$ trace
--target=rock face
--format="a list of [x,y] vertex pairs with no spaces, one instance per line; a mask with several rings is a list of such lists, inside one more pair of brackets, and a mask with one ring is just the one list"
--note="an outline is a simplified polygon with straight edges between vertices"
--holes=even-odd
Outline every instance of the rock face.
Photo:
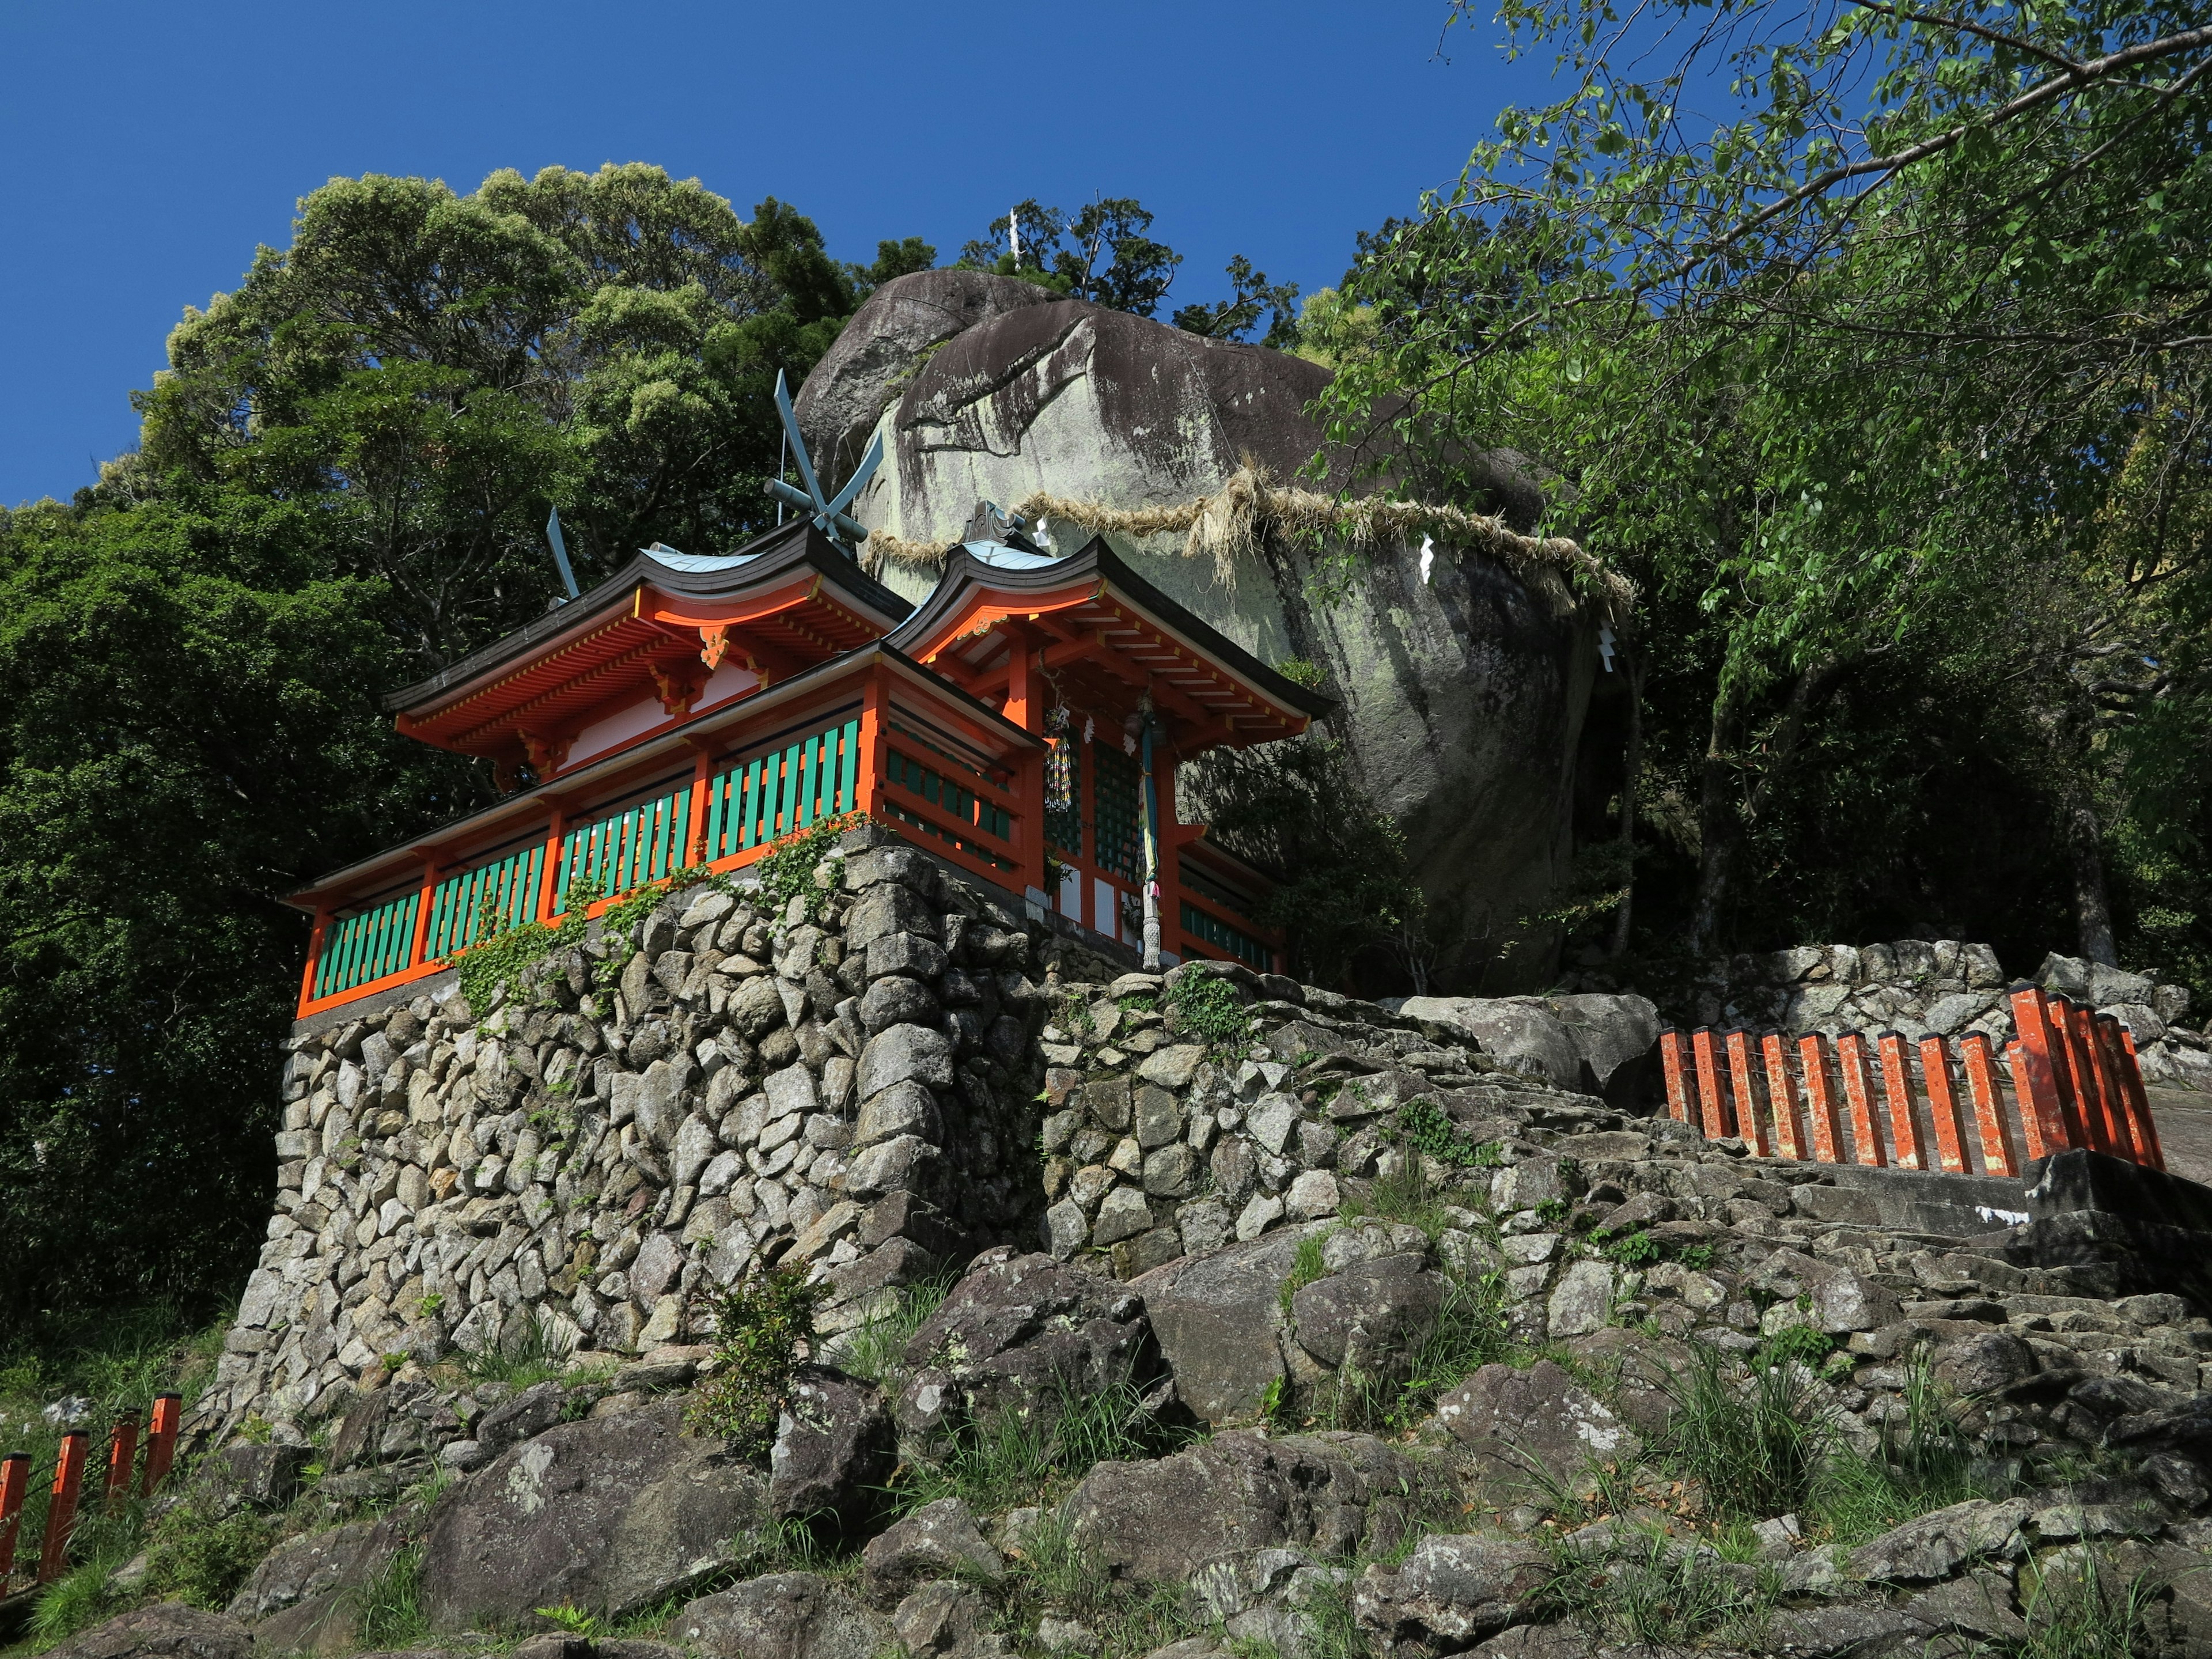
[[1170,1457],[1149,1462],[1108,1462],[1098,1465],[1067,1500],[1071,1535],[1104,1570],[1142,1584],[1185,1582],[1204,1564],[1236,1553],[1289,1546],[1322,1556],[1347,1555],[1358,1547],[1385,1549],[1451,1486],[1443,1460],[1406,1452],[1367,1436],[1340,1432],[1270,1438],[1233,1431]]
[[1478,1045],[1481,1052],[1503,1062],[1540,1075],[1562,1087],[1601,1097],[1619,1109],[1632,1109],[1643,1092],[1661,1026],[1656,1008],[1648,999],[1635,995],[1583,995],[1488,999],[1415,997],[1392,1004],[1404,1018],[1433,1023]]
[[726,1455],[720,1443],[679,1437],[680,1404],[672,1401],[651,1409],[562,1425],[507,1450],[441,1503],[434,1515],[424,1552],[421,1589],[427,1613],[439,1629],[460,1630],[482,1619],[522,1620],[539,1606],[564,1604],[615,1613],[650,1606],[740,1559],[746,1535],[769,1518],[767,1481]]
[[171,1601],[137,1609],[97,1626],[48,1651],[68,1659],[249,1659],[254,1650],[254,1638],[234,1619]]
[[[985,273],[938,270],[902,277],[876,290],[802,388],[798,406],[811,448],[853,464],[878,414],[886,460],[852,509],[870,529],[939,545],[956,538],[982,498],[1009,507],[1038,489],[1129,509],[1180,505],[1215,489],[1249,456],[1286,481],[1323,447],[1305,409],[1330,379],[1321,366],[1260,348],[1217,342]],[[1314,553],[1285,544],[1241,562],[1231,586],[1181,553],[1181,533],[1112,541],[1158,586],[1270,664],[1295,657],[1324,665],[1366,788],[1402,828],[1445,937],[1488,933],[1491,918],[1526,913],[1549,890],[1571,852],[1570,803],[1584,708],[1600,668],[1591,618],[1564,586],[1542,576],[1524,581],[1485,556],[1389,544],[1358,556],[1362,574],[1340,599],[1313,599]],[[1489,469],[1491,500],[1471,504],[1526,525],[1541,505],[1522,468],[1502,455]],[[917,598],[932,577],[894,563],[884,578]],[[1066,525],[1054,532],[1068,552],[1088,536]]]
[[763,1577],[690,1603],[672,1624],[672,1631],[689,1648],[724,1659],[871,1659],[886,1644],[887,1626],[835,1585],[811,1573],[793,1572]]

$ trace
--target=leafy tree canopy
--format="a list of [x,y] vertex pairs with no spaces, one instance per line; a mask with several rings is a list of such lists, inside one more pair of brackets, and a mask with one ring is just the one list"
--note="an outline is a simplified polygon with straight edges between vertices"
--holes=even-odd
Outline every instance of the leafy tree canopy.
[[[1453,191],[1366,242],[1342,296],[1365,312],[1331,394],[1332,433],[1425,490],[1472,489],[1470,450],[1504,444],[1546,464],[1559,520],[1643,577],[1652,604],[1627,665],[1648,696],[1652,740],[1636,787],[1657,862],[1687,863],[1668,922],[1692,945],[1784,942],[1805,930],[1838,756],[1845,732],[1869,744],[1914,708],[1973,712],[1931,721],[2010,780],[2013,822],[1945,827],[1930,802],[1911,809],[1932,833],[2038,841],[2030,911],[2054,890],[2085,951],[2181,968],[2212,958],[2212,896],[2200,876],[2207,805],[2197,785],[2206,742],[2205,387],[2208,292],[2207,21],[2198,3],[1898,6],[1859,0],[1787,9],[1765,0],[1679,0],[1628,16],[1602,0],[1507,0],[1510,49],[1555,52],[1570,93],[1547,108],[1508,111]],[[1920,915],[1948,901],[1923,867]],[[1942,761],[1899,757],[1924,779]]]
[[803,378],[872,286],[935,261],[920,238],[884,241],[867,268],[832,260],[808,217],[771,198],[745,219],[701,185],[635,166],[494,174],[469,196],[419,178],[337,179],[302,199],[289,246],[259,250],[237,289],[187,313],[169,340],[169,367],[140,398],[143,441],[76,499],[0,514],[0,1322],[69,1302],[234,1291],[258,1242],[269,1187],[276,1044],[289,1029],[305,927],[279,901],[309,878],[488,799],[480,767],[397,738],[373,696],[540,614],[558,586],[541,526],[557,504],[582,580],[605,574],[648,541],[720,550],[775,521],[761,484],[779,465],[775,375]]

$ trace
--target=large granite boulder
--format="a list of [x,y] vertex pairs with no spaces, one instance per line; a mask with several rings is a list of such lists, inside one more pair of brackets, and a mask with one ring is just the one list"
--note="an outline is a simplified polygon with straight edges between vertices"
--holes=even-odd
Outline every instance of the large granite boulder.
[[690,1650],[726,1659],[871,1659],[889,1646],[886,1624],[836,1585],[811,1572],[788,1572],[764,1576],[691,1602],[671,1622],[670,1631]]
[[245,1626],[234,1619],[179,1602],[165,1602],[131,1610],[76,1636],[48,1652],[70,1659],[251,1659],[255,1641]]
[[1182,1584],[1207,1563],[1249,1551],[1283,1547],[1310,1551],[1316,1557],[1348,1556],[1359,1547],[1385,1550],[1453,1492],[1443,1460],[1396,1448],[1365,1435],[1336,1431],[1274,1438],[1231,1431],[1169,1457],[1147,1462],[1099,1463],[1070,1496],[1064,1510],[1073,1540],[1097,1566],[1116,1577],[1147,1584]]
[[1270,1388],[1287,1376],[1279,1335],[1287,1322],[1281,1292],[1294,1268],[1300,1243],[1307,1236],[1328,1231],[1328,1222],[1268,1233],[1256,1239],[1178,1259],[1131,1280],[1131,1288],[1141,1295],[1160,1347],[1175,1378],[1178,1401],[1199,1418],[1214,1426],[1257,1417]]
[[[1156,586],[1269,664],[1295,658],[1322,665],[1364,785],[1403,830],[1442,939],[1467,940],[1463,961],[1443,965],[1445,983],[1471,989],[1510,919],[1538,909],[1568,870],[1572,798],[1585,708],[1601,672],[1594,611],[1548,568],[1519,575],[1486,555],[1409,543],[1378,544],[1357,555],[1358,579],[1334,598],[1312,580],[1339,548],[1278,544],[1238,559],[1224,582],[1210,560],[1186,556],[1181,531],[1135,538],[1115,532],[1107,539]],[[1248,459],[1287,482],[1324,446],[1307,409],[1331,378],[1321,365],[1258,347],[1213,341],[985,273],[938,270],[899,278],[874,292],[803,386],[798,405],[810,448],[841,478],[858,459],[874,410],[886,458],[852,509],[872,531],[939,546],[957,538],[981,498],[1011,507],[1037,490],[1127,509],[1179,507],[1219,488]],[[1505,453],[1472,459],[1483,498],[1460,502],[1528,527],[1542,504],[1527,465]],[[1522,950],[1482,988],[1512,989],[1549,975],[1544,951]],[[934,571],[892,561],[881,574],[917,600],[934,584]],[[1332,450],[1327,489],[1352,479],[1351,456]],[[1052,532],[1060,550],[1073,552],[1089,533],[1065,523]]]
[[524,1620],[538,1607],[564,1604],[617,1615],[653,1605],[734,1565],[769,1511],[768,1480],[726,1451],[722,1442],[684,1437],[679,1431],[682,1401],[672,1399],[644,1410],[567,1424],[511,1448],[441,1501],[432,1518],[423,1557],[421,1595],[434,1627],[459,1631],[484,1619]]
[[1475,1043],[1484,1054],[1571,1090],[1604,1097],[1615,1109],[1634,1109],[1642,1093],[1662,1025],[1655,1004],[1635,994],[1583,994],[1550,997],[1523,996],[1503,998],[1413,997],[1393,1004],[1402,1017],[1427,1022]]

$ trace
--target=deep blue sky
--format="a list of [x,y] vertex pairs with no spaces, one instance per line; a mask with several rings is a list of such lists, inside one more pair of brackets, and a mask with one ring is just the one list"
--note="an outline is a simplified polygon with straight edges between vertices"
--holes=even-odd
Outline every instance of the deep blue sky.
[[1502,64],[1493,30],[1451,36],[1449,62],[1437,55],[1444,0],[1123,0],[1116,5],[794,3],[471,4],[74,3],[19,0],[0,9],[6,260],[0,267],[0,503],[68,495],[136,438],[129,392],[149,384],[180,310],[235,283],[258,243],[285,244],[295,198],[336,174],[425,173],[466,192],[494,168],[645,161],[701,181],[744,210],[772,193],[814,216],[836,256],[866,260],[879,237],[923,234],[946,260],[1016,199],[1073,206],[1097,193],[1137,196],[1159,216],[1154,231],[1188,256],[1170,303],[1220,297],[1219,269],[1233,252],[1310,290],[1340,276],[1354,235],[1450,179],[1504,104],[1543,98],[1545,65]]

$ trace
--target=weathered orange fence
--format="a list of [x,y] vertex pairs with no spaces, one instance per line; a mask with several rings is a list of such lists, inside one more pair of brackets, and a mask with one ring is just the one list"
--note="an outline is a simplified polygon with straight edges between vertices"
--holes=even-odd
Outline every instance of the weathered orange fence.
[[[172,1467],[181,1418],[182,1396],[167,1394],[155,1399],[141,1469],[138,1418],[134,1411],[119,1415],[110,1433],[103,1500],[109,1506],[130,1501],[135,1472],[140,1496],[151,1496]],[[53,1468],[36,1583],[48,1583],[66,1571],[67,1553],[89,1458],[89,1431],[72,1430],[64,1434]],[[0,1598],[13,1588],[20,1528],[32,1480],[32,1460],[28,1453],[16,1452],[0,1458]]]
[[2027,1161],[2071,1147],[2093,1150],[2162,1170],[2165,1164],[2130,1033],[2118,1020],[2023,984],[2009,992],[2017,1038],[2006,1046],[2009,1091],[2002,1085],[1990,1040],[1984,1033],[1909,1039],[1898,1033],[1789,1036],[1780,1032],[1664,1031],[1661,1048],[1669,1113],[1712,1138],[1739,1135],[1756,1156],[2018,1176]]

